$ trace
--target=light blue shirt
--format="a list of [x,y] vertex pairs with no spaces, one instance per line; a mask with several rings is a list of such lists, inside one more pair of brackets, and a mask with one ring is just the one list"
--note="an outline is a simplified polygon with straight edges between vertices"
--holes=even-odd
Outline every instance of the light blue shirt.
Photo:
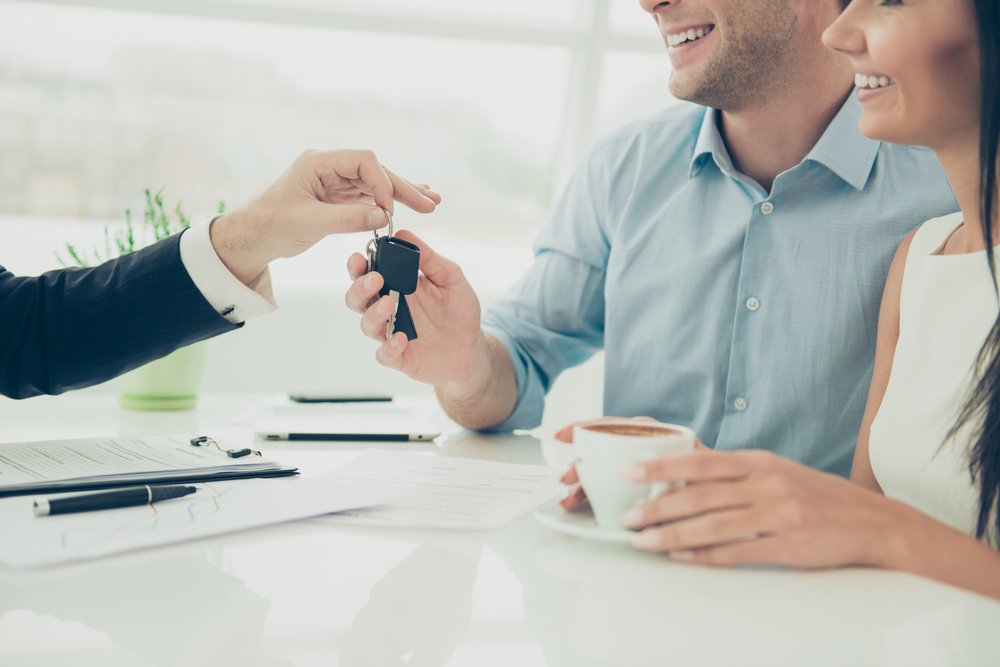
[[720,450],[763,448],[831,472],[848,475],[869,386],[881,295],[891,258],[903,237],[923,221],[958,209],[935,155],[927,149],[897,146],[867,139],[858,131],[859,105],[852,94],[805,160],[776,177],[770,193],[734,168],[716,124],[717,112],[693,105],[678,106],[632,123],[596,145],[567,188],[536,241],[534,265],[506,297],[486,312],[483,326],[509,350],[517,376],[518,402],[500,430],[535,427],[541,420],[545,393],[562,370],[581,363],[601,348],[605,350],[604,414],[620,416],[646,415],[693,427],[703,441]]

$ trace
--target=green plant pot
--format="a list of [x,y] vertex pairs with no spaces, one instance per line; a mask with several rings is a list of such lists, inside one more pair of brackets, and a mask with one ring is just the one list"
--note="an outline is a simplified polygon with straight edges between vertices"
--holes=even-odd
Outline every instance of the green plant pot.
[[198,343],[178,350],[170,354],[127,373],[120,378],[120,404],[122,408],[130,410],[185,410],[193,408],[197,402],[197,391],[201,381],[204,368],[206,349],[206,343]]

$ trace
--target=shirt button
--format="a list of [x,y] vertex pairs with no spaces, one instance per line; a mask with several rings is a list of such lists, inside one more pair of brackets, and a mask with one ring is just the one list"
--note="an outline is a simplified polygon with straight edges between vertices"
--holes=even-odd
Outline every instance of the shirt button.
[[748,401],[743,397],[737,397],[734,401],[733,405],[736,410],[740,412],[745,411],[748,407]]
[[761,204],[760,211],[765,215],[770,215],[774,210],[774,205],[770,201],[766,201]]
[[760,302],[756,297],[751,297],[746,300],[745,304],[747,309],[751,311],[757,311],[760,307]]

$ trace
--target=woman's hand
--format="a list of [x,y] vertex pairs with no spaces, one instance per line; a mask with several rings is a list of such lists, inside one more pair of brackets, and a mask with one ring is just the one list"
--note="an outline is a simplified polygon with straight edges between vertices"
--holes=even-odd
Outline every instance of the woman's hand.
[[[585,493],[579,483],[579,479],[574,465],[572,463],[558,481],[570,487],[560,502],[561,506],[568,511],[577,511],[586,507],[588,503]],[[649,423],[662,423],[653,418],[645,416],[630,418],[626,418],[606,416],[598,419],[575,422],[561,428],[555,435],[555,439],[567,444],[572,444],[574,428],[581,425],[588,425],[609,422],[634,421]],[[696,449],[708,449],[701,441],[696,439]]]
[[719,452],[700,450],[636,464],[622,474],[638,484],[659,481],[684,481],[688,484],[623,514],[623,524],[642,531],[633,539],[633,545],[645,551],[669,552],[672,559],[719,565],[750,563],[772,563],[811,569],[848,565],[888,566],[897,560],[892,550],[902,548],[902,539],[895,529],[902,505],[832,474],[822,473],[765,451]]

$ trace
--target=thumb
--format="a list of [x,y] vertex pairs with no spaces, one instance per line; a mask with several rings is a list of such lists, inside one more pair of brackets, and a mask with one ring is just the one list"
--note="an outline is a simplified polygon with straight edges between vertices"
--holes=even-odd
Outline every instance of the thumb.
[[383,208],[369,204],[330,204],[316,200],[310,203],[305,212],[309,218],[308,222],[321,228],[325,234],[360,232],[369,231],[386,226],[389,223]]
[[420,250],[420,261],[419,266],[420,270],[431,283],[441,287],[445,287],[461,282],[467,282],[463,272],[458,264],[439,254],[413,233],[405,229],[394,235],[399,238],[416,244]]

